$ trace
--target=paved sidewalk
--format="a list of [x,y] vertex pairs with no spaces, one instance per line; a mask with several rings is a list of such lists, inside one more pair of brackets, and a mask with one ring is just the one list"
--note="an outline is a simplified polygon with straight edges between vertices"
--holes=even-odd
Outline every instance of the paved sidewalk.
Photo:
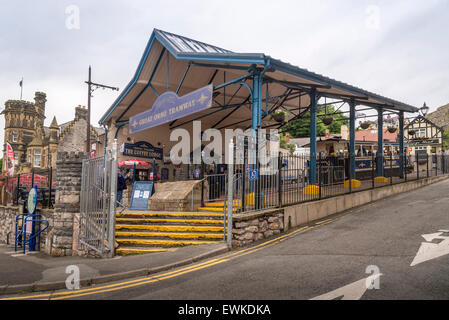
[[20,251],[15,254],[14,247],[0,244],[0,295],[28,291],[41,291],[65,288],[65,281],[69,275],[66,271],[67,266],[74,265],[79,266],[81,285],[84,286],[95,283],[101,283],[146,275],[184,265],[226,252],[228,248],[224,242],[215,244],[181,247],[173,251],[129,256],[118,256],[112,259],[90,259],[79,257],[52,257],[40,252],[22,255]]

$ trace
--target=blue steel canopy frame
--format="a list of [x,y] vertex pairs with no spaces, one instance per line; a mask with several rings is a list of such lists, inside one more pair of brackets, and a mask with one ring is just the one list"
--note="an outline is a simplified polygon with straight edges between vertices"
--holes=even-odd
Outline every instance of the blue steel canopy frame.
[[[170,54],[177,60],[187,61],[187,65],[175,91],[179,93],[188,73],[192,72],[192,67],[216,69],[208,83],[213,82],[219,70],[233,70],[248,71],[243,75],[227,81],[225,72],[223,76],[224,82],[213,87],[215,92],[228,86],[238,84],[238,88],[226,102],[226,94],[224,90],[223,104],[219,103],[214,99],[215,105],[209,113],[201,115],[197,119],[207,117],[224,110],[229,109],[224,118],[212,125],[216,127],[242,107],[246,105],[251,105],[251,118],[232,123],[234,125],[250,121],[253,132],[262,127],[262,120],[277,108],[285,108],[284,104],[294,99],[299,99],[299,107],[292,112],[294,120],[301,117],[310,110],[311,151],[310,156],[310,183],[316,183],[316,131],[318,102],[320,98],[325,97],[339,100],[350,104],[350,132],[351,174],[355,169],[353,156],[355,151],[355,107],[360,104],[378,110],[379,125],[382,129],[383,114],[384,110],[398,111],[402,121],[404,112],[418,112],[418,108],[389,98],[384,97],[333,79],[317,74],[270,57],[260,53],[237,53],[181,36],[155,29],[152,34],[134,75],[130,82],[98,122],[104,126],[118,106],[136,85],[154,44],[158,41],[163,47],[147,83],[134,97],[121,113],[115,119],[117,137],[118,131],[129,122],[123,119],[149,87],[158,97],[160,92],[151,84],[165,53],[166,57],[166,71],[167,90],[170,90]],[[272,82],[286,87],[284,94],[270,98],[268,87]],[[235,96],[243,86],[249,90],[249,96],[239,103],[231,104]],[[310,99],[310,105],[306,107],[301,107],[301,97],[307,95]],[[295,81],[279,78],[279,74],[295,77]],[[379,130],[379,151],[383,142],[382,130]],[[383,161],[379,161],[378,174],[383,173]],[[170,125],[171,129],[187,124],[187,122],[174,126],[175,120]],[[263,85],[267,87],[265,100],[263,98]],[[403,146],[404,135],[400,133],[400,142]],[[279,98],[275,103],[271,103],[270,99]],[[266,105],[264,112],[262,108],[264,100]],[[249,80],[253,85],[248,84]]]

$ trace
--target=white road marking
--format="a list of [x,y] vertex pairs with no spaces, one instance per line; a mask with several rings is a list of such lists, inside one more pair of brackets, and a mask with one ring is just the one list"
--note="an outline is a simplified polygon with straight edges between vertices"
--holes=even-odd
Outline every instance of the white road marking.
[[[445,232],[437,232],[439,233],[427,234],[421,236],[428,242],[422,242],[420,247],[410,266],[414,266],[421,263],[449,254],[449,237],[441,235]],[[432,243],[430,242],[436,239],[443,240],[438,243]]]
[[312,300],[333,300],[342,297],[341,301],[342,300],[359,300],[365,293],[374,281],[383,274],[379,273],[362,279],[342,287],[335,290],[311,299]]

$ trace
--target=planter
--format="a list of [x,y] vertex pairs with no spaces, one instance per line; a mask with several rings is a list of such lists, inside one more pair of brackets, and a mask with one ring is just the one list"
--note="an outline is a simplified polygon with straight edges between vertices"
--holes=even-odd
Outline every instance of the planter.
[[395,127],[388,127],[387,129],[389,133],[395,133],[397,130],[397,128]]
[[370,122],[366,121],[367,122],[362,122],[360,125],[361,128],[365,130],[369,128],[371,124]]
[[285,121],[285,114],[284,112],[280,112],[278,113],[274,113],[271,115],[272,119],[273,119],[278,122],[281,123]]
[[333,120],[334,120],[333,117],[326,117],[322,119],[323,124],[325,124],[327,126],[331,124],[332,124]]

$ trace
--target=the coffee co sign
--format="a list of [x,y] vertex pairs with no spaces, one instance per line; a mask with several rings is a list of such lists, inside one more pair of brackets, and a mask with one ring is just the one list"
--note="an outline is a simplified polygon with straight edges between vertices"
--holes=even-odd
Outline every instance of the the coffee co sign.
[[121,148],[122,153],[126,156],[144,158],[149,159],[162,160],[163,154],[163,149],[154,147],[153,145],[144,141],[140,141],[133,144],[129,143],[124,143]]

